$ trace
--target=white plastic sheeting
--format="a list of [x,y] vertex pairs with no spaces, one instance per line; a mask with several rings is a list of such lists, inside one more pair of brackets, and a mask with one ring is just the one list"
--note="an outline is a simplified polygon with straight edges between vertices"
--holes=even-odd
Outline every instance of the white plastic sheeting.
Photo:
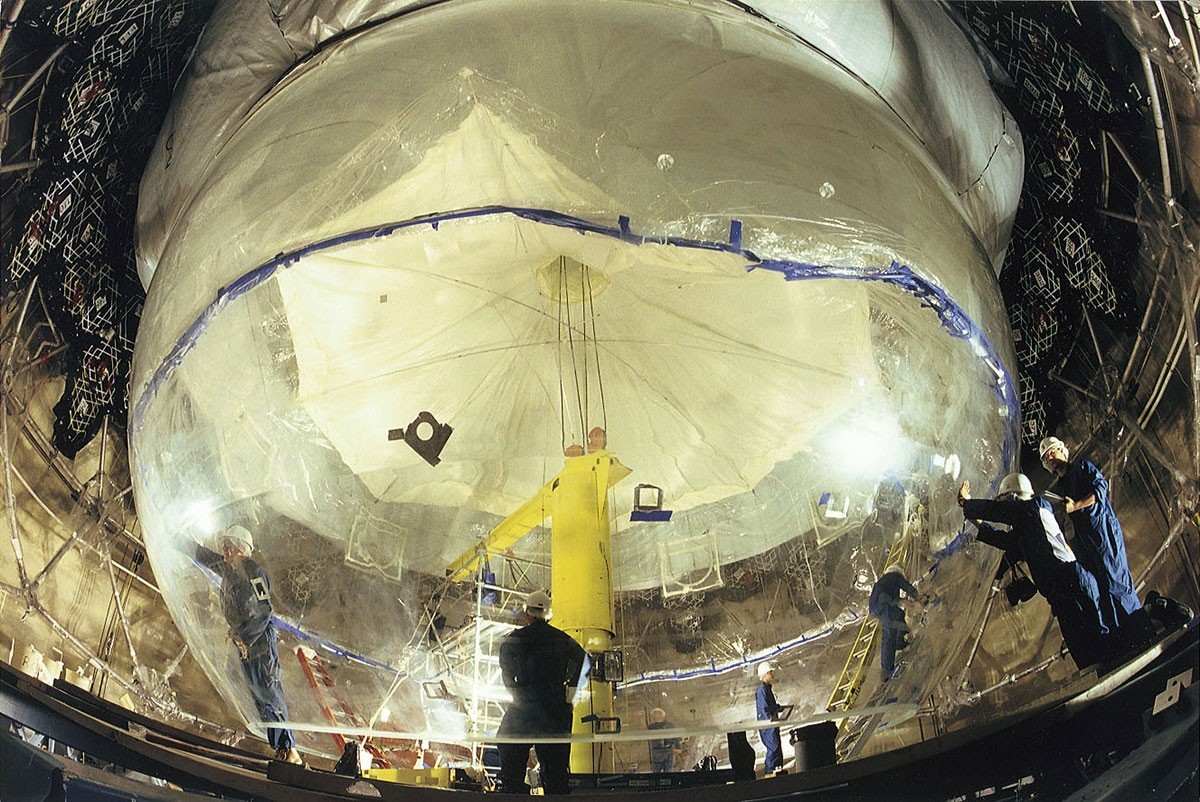
[[[616,587],[624,595],[631,675],[708,665],[710,676],[854,617],[896,531],[896,510],[881,500],[893,485],[922,503],[921,560],[958,541],[948,460],[982,481],[1009,468],[1017,423],[1007,326],[991,269],[1003,250],[1020,182],[1020,140],[960,34],[937,6],[807,5],[763,4],[764,18],[726,4],[655,2],[462,2],[411,10],[369,3],[296,3],[278,12],[245,0],[217,9],[144,178],[140,219],[143,278],[151,283],[135,360],[130,429],[138,510],[168,606],[217,687],[255,720],[206,576],[189,559],[190,544],[235,521],[250,527],[273,582],[282,623],[359,661],[346,695],[366,714],[390,697],[408,731],[455,737],[467,724],[407,683],[386,696],[395,675],[433,681],[449,668],[426,650],[421,611],[444,568],[561,469],[563,449],[600,425],[632,477],[614,490]],[[938,576],[960,596],[955,614],[970,617],[992,563],[956,547]],[[455,429],[435,466],[387,434],[425,410]],[[628,522],[634,481],[660,485],[675,515],[670,524]],[[285,649],[285,683],[297,725],[321,721]],[[712,695],[705,724],[723,722],[747,688]],[[947,612],[946,637],[928,645],[931,670],[960,642]],[[837,676],[812,677],[810,710],[823,702]],[[515,551],[535,559],[545,544],[531,535]]]

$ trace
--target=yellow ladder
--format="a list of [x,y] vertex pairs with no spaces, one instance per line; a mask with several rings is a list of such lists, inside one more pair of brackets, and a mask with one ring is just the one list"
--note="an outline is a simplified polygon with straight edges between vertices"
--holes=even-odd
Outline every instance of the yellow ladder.
[[[875,648],[879,626],[879,621],[869,614],[863,620],[842,672],[827,704],[828,712],[849,711],[854,707],[866,678]],[[916,531],[920,526],[921,514],[914,496],[905,493],[904,527],[889,552],[879,573],[883,573],[893,565],[903,564]],[[838,739],[839,745],[852,741],[861,748],[859,735],[865,722],[860,718],[847,717],[841,720]],[[853,720],[858,726],[852,725]]]

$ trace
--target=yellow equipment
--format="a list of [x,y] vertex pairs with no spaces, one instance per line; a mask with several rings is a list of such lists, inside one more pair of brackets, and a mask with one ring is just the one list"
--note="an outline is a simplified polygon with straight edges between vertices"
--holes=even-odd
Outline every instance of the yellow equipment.
[[440,767],[423,769],[399,769],[395,768],[381,769],[370,769],[363,772],[363,776],[368,779],[411,785],[451,788],[452,771],[451,767]]
[[[505,550],[547,518],[551,518],[551,594],[554,625],[573,637],[590,654],[610,651],[615,634],[612,577],[611,536],[608,489],[632,473],[609,452],[598,447],[588,454],[568,457],[563,469],[515,512],[495,527],[479,548],[474,548],[457,558],[448,569],[448,577],[457,581],[469,579],[480,553]],[[585,717],[612,718],[614,683],[589,679],[586,696],[576,704],[572,733],[576,735],[592,735],[593,723],[580,720]],[[569,769],[574,773],[593,773],[614,770],[611,744],[573,743]]]

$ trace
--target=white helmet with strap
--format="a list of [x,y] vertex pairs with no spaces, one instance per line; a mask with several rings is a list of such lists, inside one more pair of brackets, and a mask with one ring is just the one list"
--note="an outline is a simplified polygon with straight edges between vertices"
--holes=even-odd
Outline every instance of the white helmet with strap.
[[221,537],[222,548],[227,543],[232,543],[243,548],[246,554],[252,553],[254,548],[253,540],[251,534],[245,527],[235,524],[226,529]]
[[1028,500],[1034,498],[1034,491],[1031,482],[1027,476],[1021,473],[1010,473],[1002,480],[997,491],[997,498],[1008,496],[1014,496],[1023,500]]
[[1058,448],[1062,450],[1065,459],[1069,459],[1069,450],[1062,440],[1054,436],[1043,438],[1039,445],[1039,458],[1044,462],[1046,453],[1054,448]]

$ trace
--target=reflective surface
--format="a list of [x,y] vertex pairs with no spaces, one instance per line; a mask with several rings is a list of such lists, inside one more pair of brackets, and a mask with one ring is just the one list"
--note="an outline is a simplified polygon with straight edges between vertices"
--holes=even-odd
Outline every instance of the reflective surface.
[[[902,546],[909,576],[939,596],[889,693],[899,718],[926,694],[978,612],[996,557],[962,544],[953,490],[961,474],[984,488],[1011,465],[1017,424],[1007,326],[987,254],[942,174],[904,125],[852,77],[768,25],[718,8],[684,17],[670,4],[560,5],[534,13],[527,4],[465,3],[412,15],[346,40],[300,66],[253,109],[218,151],[157,267],[139,340],[130,430],[139,515],[166,602],[210,678],[251,723],[257,716],[221,615],[216,582],[192,560],[192,545],[237,522],[248,528],[272,585],[285,690],[301,747],[335,753],[324,710],[346,705],[395,739],[474,742],[493,730],[505,697],[491,659],[523,591],[550,586],[549,520],[451,582],[446,571],[552,479],[597,426],[630,476],[610,489],[615,644],[625,653],[615,710],[636,731],[650,707],[664,707],[677,727],[718,730],[753,717],[754,663],[768,656],[782,664],[775,693],[801,716],[823,711],[839,679],[874,577]],[[631,520],[635,484],[658,487],[671,520]],[[313,690],[304,672],[328,671],[337,693]],[[638,762],[634,746],[617,750],[622,765]],[[875,689],[875,656],[860,702]]]

